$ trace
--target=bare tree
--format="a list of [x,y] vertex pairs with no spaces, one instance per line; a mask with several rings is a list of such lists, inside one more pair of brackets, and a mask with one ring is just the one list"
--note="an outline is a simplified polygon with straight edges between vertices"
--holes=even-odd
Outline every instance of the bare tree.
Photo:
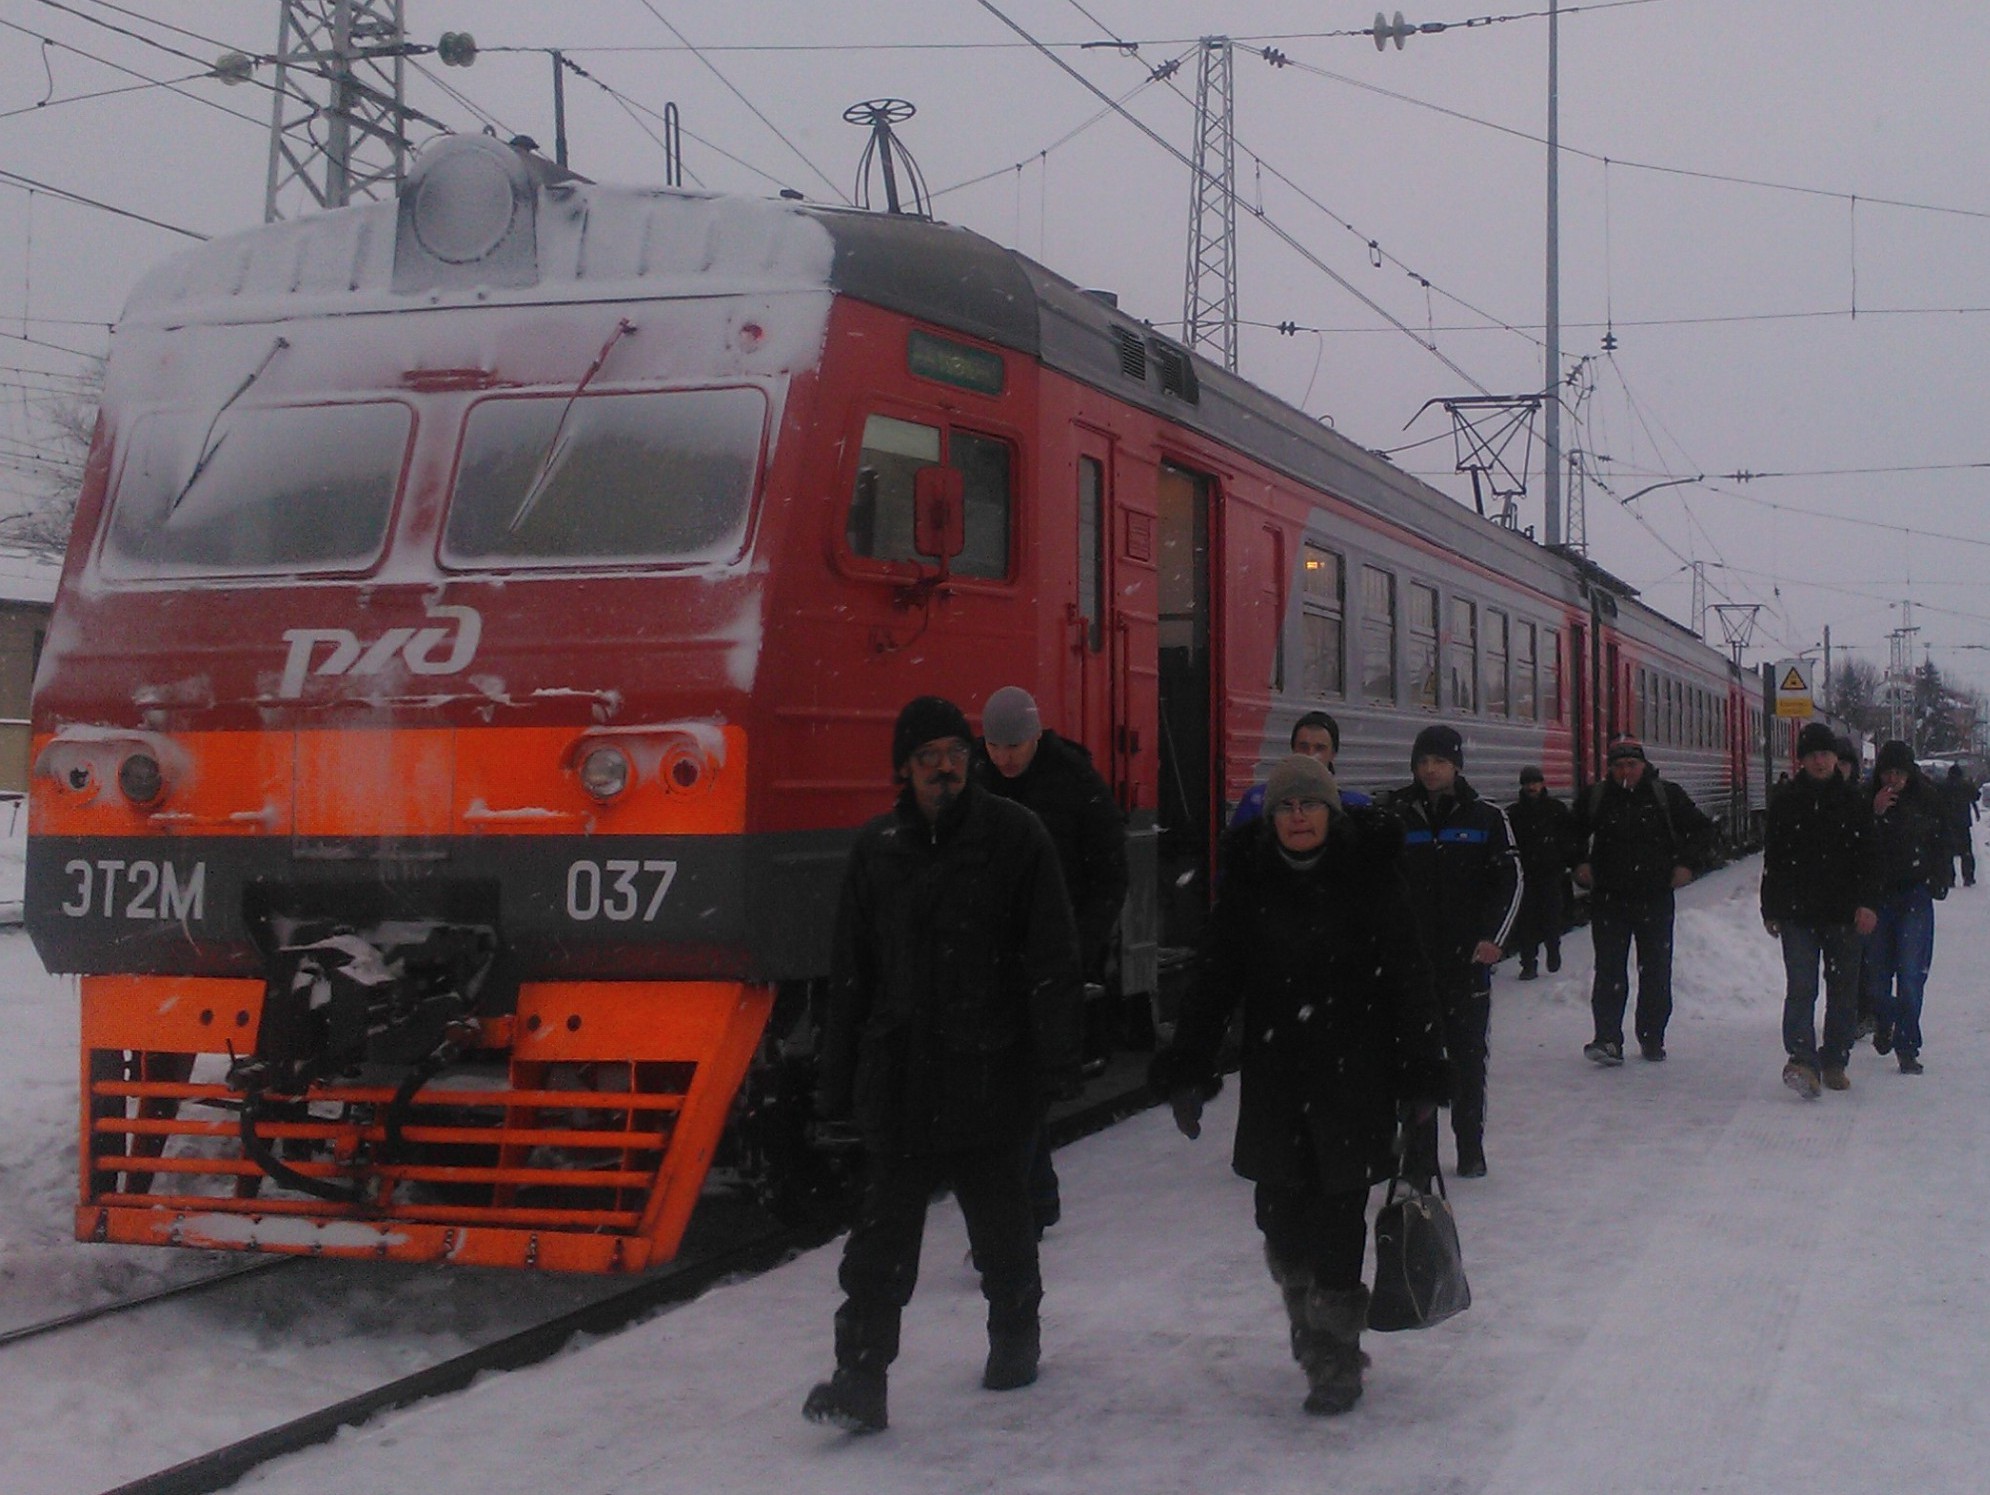
[[36,414],[44,427],[50,462],[17,509],[0,515],[0,542],[60,556],[66,548],[80,493],[82,476],[93,438],[104,385],[105,361],[93,357],[70,390],[46,396],[37,403]]

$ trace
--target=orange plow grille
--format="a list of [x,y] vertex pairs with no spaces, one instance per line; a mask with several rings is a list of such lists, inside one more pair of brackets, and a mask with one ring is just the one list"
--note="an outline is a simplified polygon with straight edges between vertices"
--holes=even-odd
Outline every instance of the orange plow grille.
[[76,1224],[83,1239],[596,1271],[635,1271],[675,1254],[772,1000],[767,989],[726,983],[565,983],[523,987],[508,1050],[488,1050],[416,1092],[390,1139],[391,1082],[313,1086],[306,1095],[266,1097],[255,1132],[294,1173],[363,1194],[364,1203],[336,1202],[282,1187],[245,1152],[241,1136],[242,1093],[226,1085],[226,1032],[238,1050],[252,1043],[261,994],[258,983],[168,978],[87,978],[84,984],[83,1191]]

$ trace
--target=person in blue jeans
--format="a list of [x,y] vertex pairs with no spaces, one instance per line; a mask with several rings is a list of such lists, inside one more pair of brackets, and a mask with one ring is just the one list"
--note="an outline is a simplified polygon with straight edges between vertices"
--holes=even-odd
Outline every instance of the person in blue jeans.
[[1874,1048],[1879,1054],[1894,1053],[1902,1074],[1923,1073],[1921,1016],[1926,981],[1934,949],[1934,902],[1948,896],[1953,860],[1939,796],[1920,771],[1906,742],[1891,739],[1879,748],[1870,798],[1879,848],[1882,891],[1876,926],[1866,940],[1866,984],[1875,1012]]
[[[1862,939],[1875,929],[1880,892],[1877,844],[1869,802],[1853,783],[1839,776],[1836,743],[1828,725],[1813,721],[1802,727],[1797,746],[1799,773],[1774,789],[1768,805],[1760,899],[1764,928],[1781,942],[1787,977],[1781,1032],[1787,1057],[1782,1082],[1805,1099],[1816,1100],[1823,1089],[1849,1090],[1847,1067],[1857,1032],[1857,995],[1861,974]],[[1824,1036],[1819,1047],[1816,1018],[1820,962],[1825,990]]]

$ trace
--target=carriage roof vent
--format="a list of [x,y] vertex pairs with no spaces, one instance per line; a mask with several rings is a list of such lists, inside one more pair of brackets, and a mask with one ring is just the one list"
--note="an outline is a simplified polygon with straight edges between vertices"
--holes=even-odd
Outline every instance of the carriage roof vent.
[[1137,335],[1124,327],[1113,327],[1112,332],[1117,348],[1120,371],[1129,378],[1144,383],[1146,378],[1147,362],[1145,345]]
[[1157,338],[1149,340],[1149,347],[1160,376],[1160,385],[1163,393],[1175,396],[1191,404],[1199,403],[1199,385],[1190,356],[1185,349]]

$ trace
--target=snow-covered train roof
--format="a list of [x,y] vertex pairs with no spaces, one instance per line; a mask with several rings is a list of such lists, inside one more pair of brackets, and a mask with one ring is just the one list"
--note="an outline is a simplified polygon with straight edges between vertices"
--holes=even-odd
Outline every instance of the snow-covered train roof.
[[362,205],[244,231],[184,253],[144,278],[127,306],[126,321],[160,328],[191,322],[233,323],[457,305],[492,305],[828,290],[1001,345],[1251,456],[1303,483],[1331,493],[1504,575],[1572,600],[1594,588],[1635,613],[1669,625],[1610,578],[1484,518],[1325,425],[1025,257],[966,229],[915,218],[775,200],[544,179],[543,163],[484,137],[453,137],[428,148],[396,202]]

